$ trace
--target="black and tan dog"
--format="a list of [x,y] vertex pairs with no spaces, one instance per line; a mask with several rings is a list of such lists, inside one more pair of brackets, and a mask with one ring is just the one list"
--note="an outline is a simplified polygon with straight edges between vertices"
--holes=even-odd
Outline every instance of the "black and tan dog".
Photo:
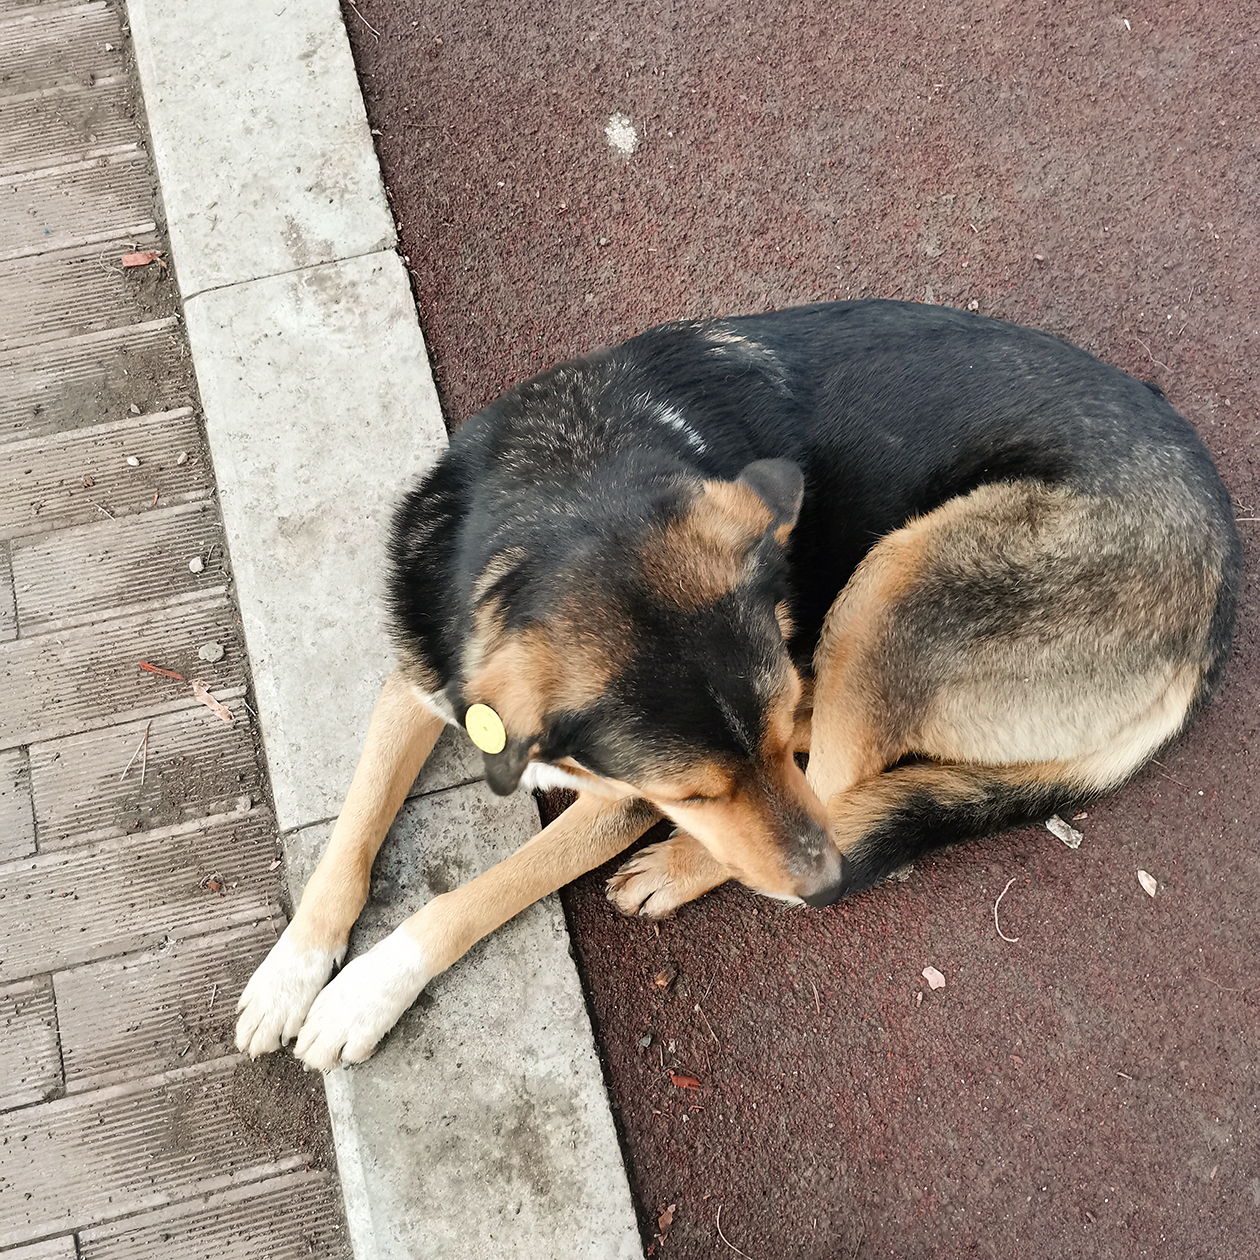
[[[400,666],[385,684],[344,809],[292,922],[241,997],[237,1045],[257,1055],[296,1035],[296,1053],[313,1068],[364,1059],[433,976],[526,905],[625,849],[663,814],[678,826],[671,839],[637,852],[610,882],[609,896],[622,911],[661,916],[731,878],[774,896],[825,906],[938,846],[1040,819],[1117,787],[1186,726],[1218,686],[1230,649],[1241,562],[1230,502],[1204,445],[1159,393],[1054,337],[943,308],[859,301],[660,328],[527,381],[468,422],[396,518],[390,582]],[[427,905],[327,984],[367,895],[373,855],[445,722],[465,724],[482,751],[493,790],[562,783],[580,790],[576,804],[506,861]]]

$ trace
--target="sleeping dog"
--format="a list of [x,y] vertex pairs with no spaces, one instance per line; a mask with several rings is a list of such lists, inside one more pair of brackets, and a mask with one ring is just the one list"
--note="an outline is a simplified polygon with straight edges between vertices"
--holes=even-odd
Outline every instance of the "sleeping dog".
[[[771,896],[820,907],[868,887],[931,849],[1062,813],[1119,786],[1188,725],[1215,692],[1230,654],[1241,552],[1228,496],[1204,445],[1160,393],[1047,334],[939,307],[863,300],[751,316],[670,324],[529,379],[469,421],[397,513],[388,582],[399,665],[384,685],[346,803],[292,921],[240,998],[237,1046],[257,1056],[296,1036],[296,1055],[316,1069],[364,1059],[431,978],[527,905],[626,849],[663,815],[677,826],[670,838],[634,853],[608,884],[620,911],[661,917],[731,878]],[[490,788],[572,786],[577,802],[506,861],[429,903],[328,983],[368,893],[370,867],[387,828],[446,722],[464,726],[481,751]]]

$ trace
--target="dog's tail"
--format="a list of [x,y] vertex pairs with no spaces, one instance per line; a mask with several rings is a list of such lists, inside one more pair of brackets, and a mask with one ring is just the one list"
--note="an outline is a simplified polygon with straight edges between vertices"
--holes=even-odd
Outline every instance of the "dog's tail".
[[1001,766],[920,762],[897,766],[833,798],[829,807],[834,836],[845,860],[843,896],[862,891],[911,862],[939,848],[1013,828],[1043,822],[1056,814],[1065,814],[1099,797],[1101,789],[1068,782],[1074,777],[1063,763],[1022,763]]

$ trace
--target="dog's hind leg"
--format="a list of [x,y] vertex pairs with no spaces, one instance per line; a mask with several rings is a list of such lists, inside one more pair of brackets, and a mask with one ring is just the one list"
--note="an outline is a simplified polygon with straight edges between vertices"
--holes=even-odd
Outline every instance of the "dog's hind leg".
[[292,921],[248,983],[238,1003],[237,1048],[254,1056],[274,1049],[296,1036],[314,999],[346,952],[350,930],[366,902],[372,863],[389,827],[444,726],[444,720],[425,705],[400,669],[388,677],[370,719],[365,745],[344,804],[320,863],[308,882]]
[[732,878],[732,873],[712,856],[703,844],[685,832],[677,831],[666,840],[644,847],[623,864],[607,882],[607,897],[623,914],[659,918],[668,917],[682,905],[700,896]]
[[573,805],[511,856],[459,888],[437,896],[370,951],[352,960],[318,995],[299,1034],[295,1052],[309,1068],[324,1070],[369,1058],[381,1038],[415,1000],[427,982],[460,958],[473,944],[537,900],[622,851],[660,818],[650,804],[637,798],[608,799],[581,792]]
[[818,646],[809,781],[823,802],[846,868],[840,893],[859,890],[933,848],[1039,820],[1118,786],[1180,731],[1219,673],[1220,636],[1212,632],[1225,577],[1225,549],[1211,533],[1145,509],[1145,503],[1082,496],[1029,481],[983,487],[890,534],[873,548],[831,609]]

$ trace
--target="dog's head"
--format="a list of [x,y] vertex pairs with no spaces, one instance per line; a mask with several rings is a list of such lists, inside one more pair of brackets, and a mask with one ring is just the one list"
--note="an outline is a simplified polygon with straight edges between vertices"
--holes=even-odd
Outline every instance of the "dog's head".
[[750,464],[736,481],[672,480],[637,496],[631,512],[625,502],[584,504],[562,550],[529,541],[496,549],[472,588],[473,625],[462,663],[462,703],[492,709],[498,736],[484,753],[488,783],[498,793],[512,792],[532,763],[557,767],[590,791],[643,796],[699,841],[740,881],[770,895],[829,905],[841,885],[842,861],[829,836],[826,814],[794,759],[794,733],[803,684],[788,654],[786,543],[802,503],[803,477],[795,464],[776,459]]

